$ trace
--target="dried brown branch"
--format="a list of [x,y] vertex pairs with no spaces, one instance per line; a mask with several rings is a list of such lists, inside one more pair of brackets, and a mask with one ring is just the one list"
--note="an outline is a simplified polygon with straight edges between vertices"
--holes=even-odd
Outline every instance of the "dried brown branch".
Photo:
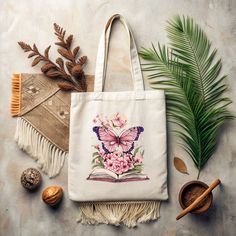
[[44,54],[41,54],[34,43],[32,48],[30,45],[23,42],[18,42],[19,46],[26,52],[30,52],[28,58],[34,57],[32,64],[32,67],[37,65],[40,61],[44,63],[42,67],[41,66],[41,71],[48,77],[52,79],[60,79],[65,82],[59,82],[58,85],[61,89],[68,91],[68,90],[85,91],[87,90],[87,86],[84,73],[83,68],[87,61],[87,57],[85,56],[78,58],[78,54],[80,49],[79,45],[72,50],[71,48],[73,40],[73,35],[69,35],[65,40],[66,31],[54,22],[54,32],[57,37],[59,42],[54,43],[59,46],[58,52],[61,56],[67,60],[66,62],[60,57],[57,58],[55,64],[49,57],[49,51],[51,46],[49,46],[45,49]]
[[69,35],[65,40],[65,37],[66,31],[54,22],[54,33],[58,38],[59,42],[54,43],[59,46],[58,53],[62,56],[68,60],[66,64],[67,70],[82,87],[83,91],[87,89],[87,87],[83,70],[83,66],[85,65],[87,61],[87,57],[85,56],[78,58],[78,54],[81,47],[77,46],[73,49],[72,48],[73,35]]

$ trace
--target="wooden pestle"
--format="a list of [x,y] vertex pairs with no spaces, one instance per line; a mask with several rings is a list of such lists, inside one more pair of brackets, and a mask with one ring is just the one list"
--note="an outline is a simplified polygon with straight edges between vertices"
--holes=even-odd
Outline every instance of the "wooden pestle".
[[218,179],[216,180],[206,189],[204,193],[197,198],[196,198],[194,202],[182,211],[176,218],[176,220],[178,220],[196,208],[199,203],[210,193],[213,189],[221,183],[222,182]]

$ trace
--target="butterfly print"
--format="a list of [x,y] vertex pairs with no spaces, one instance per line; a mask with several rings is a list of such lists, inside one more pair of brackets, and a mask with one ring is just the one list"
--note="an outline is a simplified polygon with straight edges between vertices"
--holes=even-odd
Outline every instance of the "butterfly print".
[[92,167],[92,171],[87,178],[87,180],[110,182],[114,183],[118,183],[134,181],[142,181],[151,179],[143,172],[144,164],[143,162],[144,158],[144,149],[142,144],[139,139],[140,134],[145,131],[142,126],[135,126],[130,128],[126,128],[127,124],[127,119],[123,115],[117,112],[109,117],[101,114],[97,114],[95,118],[91,121],[95,124],[91,130],[95,133],[99,142],[95,145],[91,145],[95,149],[92,155],[92,159],[91,163]]
[[104,150],[107,153],[111,153],[118,149],[116,148],[121,148],[124,153],[128,153],[132,151],[134,148],[134,141],[138,141],[140,133],[144,131],[144,128],[140,126],[132,127],[124,131],[119,135],[117,135],[110,129],[103,126],[95,126],[94,128],[93,126],[93,130],[97,135],[98,139],[102,142],[102,146]]

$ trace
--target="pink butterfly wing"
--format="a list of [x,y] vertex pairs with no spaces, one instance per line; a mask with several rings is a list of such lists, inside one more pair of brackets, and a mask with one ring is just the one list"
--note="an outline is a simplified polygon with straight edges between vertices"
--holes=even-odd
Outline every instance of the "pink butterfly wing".
[[110,130],[104,127],[95,126],[94,128],[93,126],[93,131],[96,133],[99,140],[102,141],[103,146],[104,150],[110,152],[114,152],[118,145],[117,140],[117,136]]
[[138,127],[133,127],[123,132],[119,138],[120,140],[120,144],[119,144],[122,148],[124,152],[129,152],[133,150],[134,146],[134,141],[137,141],[139,137],[140,133],[144,131],[144,128],[140,126],[136,126]]

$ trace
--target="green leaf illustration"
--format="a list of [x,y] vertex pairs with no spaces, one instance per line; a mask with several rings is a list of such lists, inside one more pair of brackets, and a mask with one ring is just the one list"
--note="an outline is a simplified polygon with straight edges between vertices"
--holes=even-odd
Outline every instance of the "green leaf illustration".
[[134,155],[135,157],[141,147],[140,145],[139,147],[137,147],[134,151]]

